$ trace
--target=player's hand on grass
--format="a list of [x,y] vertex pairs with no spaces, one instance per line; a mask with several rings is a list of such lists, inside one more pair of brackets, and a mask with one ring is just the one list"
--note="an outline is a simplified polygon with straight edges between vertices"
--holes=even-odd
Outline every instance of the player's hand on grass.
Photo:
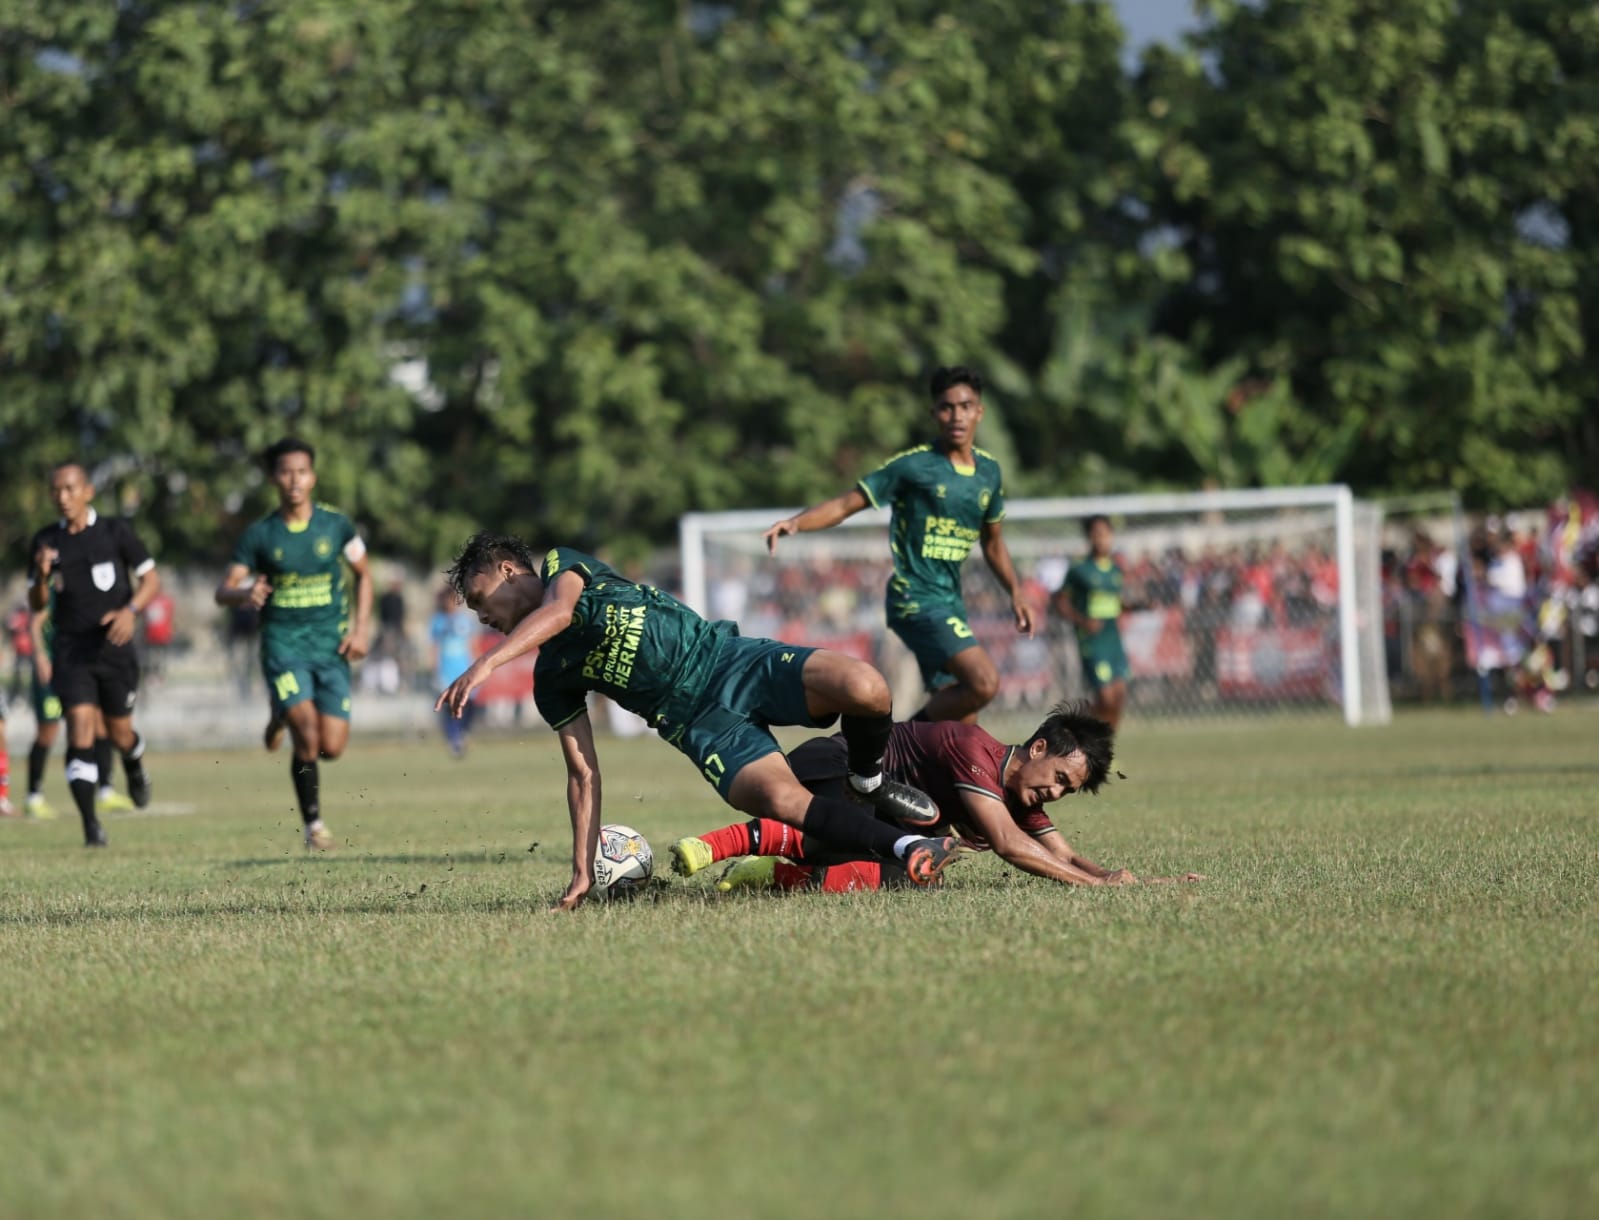
[[136,625],[136,617],[134,612],[129,606],[108,612],[100,618],[100,624],[106,628],[106,639],[112,644],[118,646],[128,643],[133,637]]
[[765,531],[763,536],[768,548],[769,554],[775,554],[777,540],[781,537],[791,535],[797,532],[796,518],[788,518],[774,524]]
[[551,912],[563,912],[575,910],[584,900],[590,891],[592,884],[592,878],[585,877],[574,877],[566,891],[556,903],[550,908]]
[[1123,885],[1138,884],[1140,879],[1128,869],[1122,868],[1107,875],[1104,879],[1106,885]]
[[474,661],[471,666],[442,692],[435,704],[435,711],[448,709],[452,715],[458,718],[462,716],[474,690],[485,682],[493,671],[484,656]]
[[369,654],[369,643],[366,633],[353,631],[341,642],[338,652],[352,662],[359,661]]

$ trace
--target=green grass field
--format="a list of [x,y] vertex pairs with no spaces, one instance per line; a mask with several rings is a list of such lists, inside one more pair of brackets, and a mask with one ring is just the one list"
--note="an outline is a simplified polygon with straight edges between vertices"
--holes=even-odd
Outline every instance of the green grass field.
[[[1073,892],[1012,873],[989,856],[962,862],[941,893],[719,898],[704,876],[660,886],[649,899],[554,917],[543,910],[568,877],[570,847],[554,738],[485,741],[457,765],[436,741],[357,744],[324,774],[325,814],[343,845],[333,857],[303,856],[283,756],[151,754],[160,815],[113,818],[109,853],[85,853],[74,822],[0,825],[0,1215],[21,1217],[680,1216],[1575,1217],[1599,1208],[1599,711],[1575,707],[1553,718],[1410,714],[1384,730],[1350,731],[1329,720],[1187,728],[1130,724],[1122,750],[1127,781],[1058,807],[1058,821],[1086,855],[1143,871],[1199,870],[1199,886]],[[608,819],[636,824],[662,854],[675,836],[732,821],[688,763],[657,742],[601,740]],[[56,761],[48,791],[67,806]]]

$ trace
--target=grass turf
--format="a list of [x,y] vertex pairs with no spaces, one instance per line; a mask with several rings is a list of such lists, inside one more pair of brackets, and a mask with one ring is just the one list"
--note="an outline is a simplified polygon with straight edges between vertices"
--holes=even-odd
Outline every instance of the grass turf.
[[[646,899],[561,917],[543,911],[569,875],[569,842],[558,753],[550,736],[480,743],[458,764],[435,741],[356,744],[323,774],[324,808],[342,846],[327,858],[302,854],[284,755],[151,755],[160,815],[111,818],[109,852],[82,850],[74,821],[0,825],[1,1212],[21,1216],[621,1215],[1256,1216],[1568,1217],[1599,1200],[1599,992],[1597,712],[1577,707],[1554,718],[1415,713],[1380,731],[1307,720],[1204,728],[1130,724],[1119,761],[1130,779],[1057,807],[1059,824],[1088,856],[1144,872],[1200,870],[1199,886],[1073,892],[1012,873],[990,856],[962,861],[941,893],[717,898],[708,875],[660,886]],[[672,838],[733,820],[687,762],[653,740],[603,740],[607,820],[635,824],[663,857]]]

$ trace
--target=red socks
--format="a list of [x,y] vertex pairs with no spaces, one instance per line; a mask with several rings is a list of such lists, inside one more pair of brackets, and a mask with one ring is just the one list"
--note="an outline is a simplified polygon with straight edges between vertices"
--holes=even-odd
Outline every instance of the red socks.
[[714,860],[719,861],[754,854],[748,824],[738,823],[698,836],[711,847]]
[[[881,865],[871,861],[858,861],[829,866],[819,870],[812,867],[781,862],[776,865],[773,880],[774,888],[781,890],[816,888],[825,893],[844,893],[856,891],[875,891],[881,887]],[[815,874],[820,871],[820,886],[815,885]]]

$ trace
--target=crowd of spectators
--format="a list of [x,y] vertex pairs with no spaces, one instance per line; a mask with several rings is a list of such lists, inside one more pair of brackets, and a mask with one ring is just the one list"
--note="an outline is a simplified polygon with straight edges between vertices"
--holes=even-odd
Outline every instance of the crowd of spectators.
[[[1481,698],[1493,706],[1550,708],[1553,694],[1574,682],[1599,690],[1599,500],[1579,493],[1539,513],[1481,519],[1459,531],[1452,519],[1388,522],[1381,562],[1381,612],[1390,690],[1397,701]],[[1175,545],[1141,546],[1136,530],[1125,528],[1119,541],[1134,701],[1183,711],[1218,702],[1329,702],[1337,699],[1339,570],[1325,535],[1190,549]],[[779,564],[733,555],[717,568],[709,590],[712,616],[737,619],[745,632],[841,648],[886,667],[894,662],[894,644],[883,628],[883,592],[889,571],[886,555],[819,546]],[[1063,549],[1059,554],[1017,558],[1016,567],[1045,627],[1031,642],[1015,635],[1008,600],[981,562],[968,563],[964,578],[971,625],[1002,671],[1000,707],[1033,707],[1076,692],[1075,644],[1068,626],[1044,612],[1072,557]]]
[[1599,690],[1599,498],[1577,491],[1536,512],[1487,517],[1460,530],[1448,529],[1454,545],[1440,545],[1429,528],[1416,528],[1384,553],[1384,610],[1390,681],[1398,693],[1431,701],[1475,692],[1486,708],[1553,710],[1556,694],[1571,688]]

